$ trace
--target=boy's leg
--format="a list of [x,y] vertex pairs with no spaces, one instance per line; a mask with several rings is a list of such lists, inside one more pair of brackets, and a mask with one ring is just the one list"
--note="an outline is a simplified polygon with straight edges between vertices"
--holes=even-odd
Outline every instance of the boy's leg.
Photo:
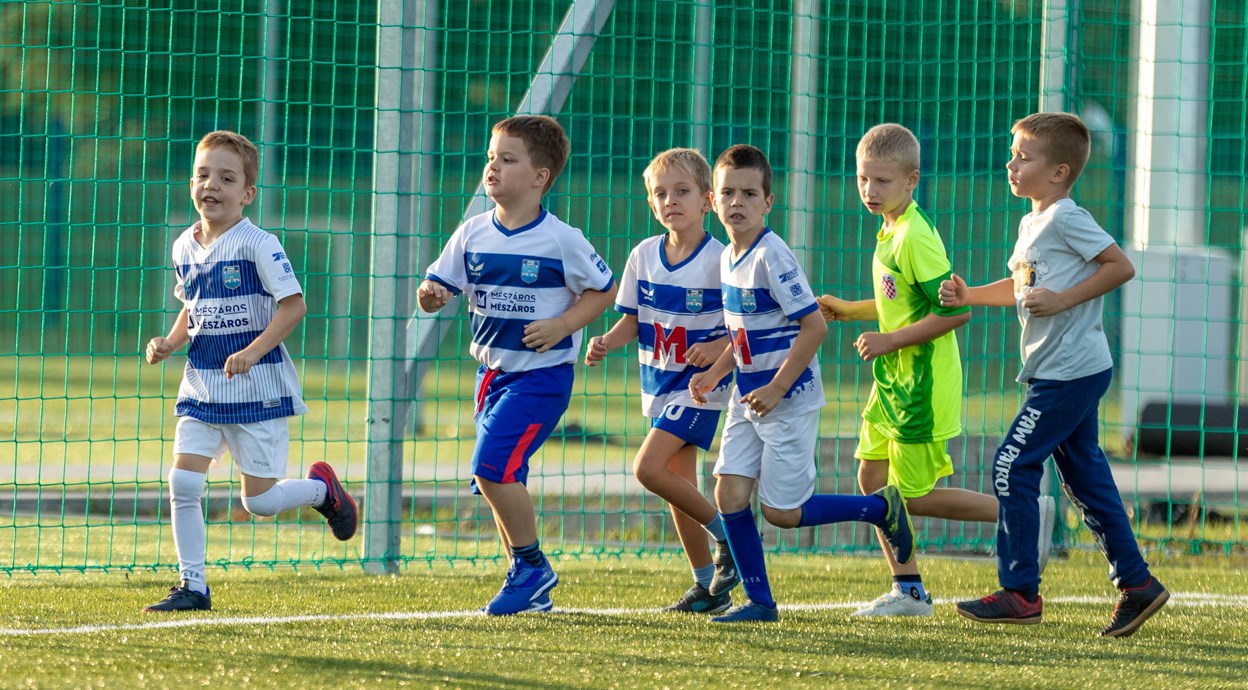
[[203,504],[206,474],[214,459],[221,456],[226,450],[225,441],[219,427],[188,417],[180,417],[177,424],[174,443],[174,464],[168,475],[171,513],[170,518],[179,564],[180,586],[171,588],[167,598],[143,609],[149,612],[189,610],[207,610],[211,608],[210,593],[206,581],[206,526]]
[[[1065,491],[1081,515],[1110,564],[1109,578],[1120,589],[1120,596],[1109,625],[1099,633],[1105,636],[1122,637],[1131,635],[1150,617],[1167,602],[1170,593],[1152,575],[1140,551],[1106,458],[1099,445],[1097,407],[1093,406],[1071,435],[1053,454]],[[1101,374],[1070,382],[1072,396],[1094,396],[1098,401],[1108,387],[1110,375],[1108,371]]]
[[[732,597],[726,589],[718,595],[711,595],[710,590],[715,572],[715,566],[708,543],[707,529],[696,520],[669,503],[669,507],[677,533],[691,567],[694,583],[676,602],[664,609],[672,612],[718,614],[731,607]],[[671,456],[667,466],[670,471],[691,485],[696,483],[696,464],[698,456],[698,447],[687,445]]]

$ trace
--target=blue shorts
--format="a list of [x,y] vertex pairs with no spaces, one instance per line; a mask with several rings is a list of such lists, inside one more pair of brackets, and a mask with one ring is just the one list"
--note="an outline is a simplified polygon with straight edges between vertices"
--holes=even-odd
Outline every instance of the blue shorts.
[[[477,371],[476,418],[477,439],[470,470],[474,476],[498,483],[526,483],[530,458],[551,434],[569,405],[574,372],[571,363],[529,371],[509,373],[482,367]],[[480,493],[474,478],[471,486],[473,493]]]
[[713,410],[672,404],[666,406],[660,415],[651,419],[651,426],[669,433],[686,442],[705,450],[709,449],[715,437],[721,413],[719,410]]

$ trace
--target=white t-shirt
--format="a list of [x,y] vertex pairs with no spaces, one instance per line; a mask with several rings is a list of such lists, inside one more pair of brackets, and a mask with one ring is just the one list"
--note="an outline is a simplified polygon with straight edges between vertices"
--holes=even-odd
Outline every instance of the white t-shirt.
[[[743,256],[733,262],[731,246],[724,250],[721,259],[725,321],[733,346],[737,367],[736,390],[732,397],[733,404],[746,394],[769,383],[787,358],[800,327],[796,321],[818,308],[816,300],[805,276],[788,245],[767,227]],[[765,417],[758,417],[751,409],[746,411],[747,418],[755,422],[773,421],[785,416],[822,408],[825,401],[817,356],[812,358],[780,403]]]
[[247,373],[227,379],[223,369],[226,359],[250,345],[269,325],[281,299],[303,292],[278,238],[243,219],[208,247],[202,247],[195,237],[199,222],[182,233],[173,245],[172,256],[176,275],[175,296],[184,303],[188,313],[188,358],[174,413],[214,424],[241,424],[307,413],[296,371],[284,343],[269,352]]
[[578,330],[542,354],[523,344],[524,328],[532,322],[559,317],[587,290],[607,291],[614,282],[613,274],[579,229],[573,228],[543,209],[534,221],[518,229],[507,229],[497,222],[492,211],[469,218],[454,232],[438,259],[429,267],[426,277],[442,284],[455,294],[464,293],[469,303],[472,327],[471,355],[485,367],[510,372],[530,371],[576,361],[581,347],[582,331]]
[[1017,380],[1024,383],[1034,378],[1065,381],[1077,379],[1104,371],[1113,365],[1102,322],[1103,298],[1097,297],[1051,317],[1032,317],[1023,306],[1023,300],[1031,289],[1044,288],[1054,292],[1067,290],[1091,276],[1099,267],[1094,258],[1115,242],[1087,212],[1069,199],[1062,199],[1040,213],[1028,213],[1020,222],[1018,239],[1007,266],[1013,278],[1017,312],[1022,328],[1020,343],[1022,369]]
[[[647,416],[656,418],[668,404],[690,406],[695,405],[688,390],[689,379],[696,373],[705,369],[686,364],[686,349],[696,344],[725,336],[720,272],[721,254],[725,246],[707,233],[699,247],[679,264],[669,264],[664,249],[667,234],[644,239],[631,253],[622,276],[616,300],[616,311],[637,316],[642,400],[642,411]],[[706,409],[724,409],[727,404],[731,375],[707,395]]]

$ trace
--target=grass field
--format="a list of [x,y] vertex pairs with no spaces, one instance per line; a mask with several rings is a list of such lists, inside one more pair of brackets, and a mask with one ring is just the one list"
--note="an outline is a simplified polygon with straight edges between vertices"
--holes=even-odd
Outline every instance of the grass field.
[[171,617],[142,614],[141,607],[162,597],[172,573],[17,575],[0,579],[0,687],[535,687],[548,688],[708,687],[1053,688],[1243,688],[1248,656],[1248,599],[1242,590],[1244,558],[1149,556],[1155,571],[1175,594],[1170,604],[1130,639],[1096,638],[1112,607],[1113,593],[1099,555],[1078,552],[1051,564],[1045,581],[1045,622],[1037,626],[985,626],[957,617],[950,602],[995,590],[995,568],[990,560],[928,559],[923,568],[939,604],[934,619],[850,620],[852,608],[881,593],[887,580],[883,562],[872,558],[771,556],[774,591],[783,608],[780,623],[719,626],[704,619],[657,612],[684,589],[688,575],[681,560],[668,558],[560,559],[555,613],[489,619],[473,612],[498,588],[502,565],[413,566],[396,576],[363,575],[357,570],[210,570],[215,610]]

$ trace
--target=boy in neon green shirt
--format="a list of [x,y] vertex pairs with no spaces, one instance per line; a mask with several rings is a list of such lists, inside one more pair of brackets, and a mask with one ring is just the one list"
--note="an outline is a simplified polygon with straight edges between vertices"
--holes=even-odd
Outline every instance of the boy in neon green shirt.
[[[860,460],[858,485],[865,494],[889,484],[898,487],[912,514],[964,521],[996,522],[998,509],[994,496],[961,489],[935,487],[938,480],[953,473],[945,442],[961,433],[962,375],[959,350],[954,330],[971,319],[967,309],[942,307],[939,298],[939,285],[952,274],[945,247],[932,222],[912,198],[919,179],[919,142],[907,128],[897,124],[881,124],[868,131],[857,147],[857,181],[861,199],[871,214],[883,217],[872,265],[874,299],[850,302],[826,294],[818,300],[827,321],[879,321],[879,331],[862,333],[854,344],[862,359],[872,363],[874,383],[863,417],[856,457]],[[853,616],[927,616],[934,610],[915,561],[902,565],[887,555],[895,583],[890,591]],[[1047,511],[1051,534],[1052,504],[1050,498]]]

